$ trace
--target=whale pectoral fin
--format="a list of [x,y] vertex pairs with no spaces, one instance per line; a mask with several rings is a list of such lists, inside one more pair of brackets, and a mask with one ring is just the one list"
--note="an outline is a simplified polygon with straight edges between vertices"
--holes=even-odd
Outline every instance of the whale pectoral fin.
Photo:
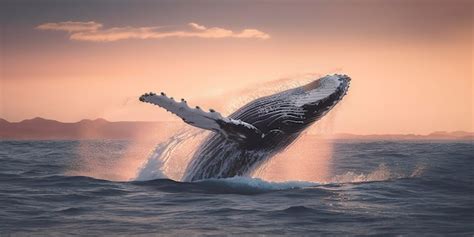
[[166,94],[162,93],[158,95],[154,93],[147,93],[139,97],[139,101],[150,103],[161,107],[181,118],[187,124],[200,128],[209,130],[220,133],[229,139],[240,143],[244,143],[250,140],[260,139],[264,136],[260,130],[254,126],[248,123],[242,121],[224,117],[219,113],[211,109],[207,112],[203,111],[198,105],[196,108],[190,108],[185,100],[183,99],[179,102],[175,101],[172,97],[167,97]]

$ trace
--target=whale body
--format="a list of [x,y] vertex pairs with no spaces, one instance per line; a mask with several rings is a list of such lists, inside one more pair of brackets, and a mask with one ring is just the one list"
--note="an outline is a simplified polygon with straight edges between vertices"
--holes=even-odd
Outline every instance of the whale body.
[[164,93],[159,94],[149,93],[140,96],[140,101],[157,105],[182,118],[184,122],[196,127],[213,131],[203,142],[195,153],[187,167],[182,181],[192,181],[213,178],[223,178],[248,175],[274,155],[289,146],[300,135],[302,131],[321,118],[335,106],[347,93],[351,78],[346,75],[335,74],[326,76],[313,81],[305,85],[253,100],[242,107],[227,117],[211,109],[209,112],[202,111],[200,107],[190,108],[183,98],[179,103]]

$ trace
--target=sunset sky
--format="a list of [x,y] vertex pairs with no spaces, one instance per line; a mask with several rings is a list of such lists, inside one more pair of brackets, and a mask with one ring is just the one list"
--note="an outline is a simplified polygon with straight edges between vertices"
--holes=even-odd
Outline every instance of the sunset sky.
[[302,75],[340,73],[348,74],[352,79],[348,95],[331,115],[333,131],[365,134],[374,133],[413,133],[424,134],[439,130],[452,131],[474,131],[473,64],[473,1],[412,1],[406,0],[338,1],[323,0],[305,1],[110,1],[75,0],[61,1],[21,1],[5,0],[0,2],[1,37],[0,42],[0,117],[12,121],[41,117],[72,123],[84,119],[104,118],[111,121],[143,120],[148,121],[170,121],[174,117],[159,108],[137,101],[142,93],[163,91],[176,98],[185,98],[192,104],[199,104],[205,107],[230,103],[236,91],[248,90],[284,78],[296,78]]

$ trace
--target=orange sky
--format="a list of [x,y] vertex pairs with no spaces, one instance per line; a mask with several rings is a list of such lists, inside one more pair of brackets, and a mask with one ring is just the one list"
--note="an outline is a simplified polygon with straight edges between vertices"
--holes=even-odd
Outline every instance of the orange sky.
[[[366,133],[427,133],[439,130],[460,130],[473,131],[473,73],[472,2],[468,1],[395,1],[298,1],[294,2],[284,1],[206,2],[196,3],[162,1],[158,2],[140,1],[129,4],[125,1],[112,6],[103,2],[98,3],[73,1],[71,5],[54,5],[49,1],[40,1],[28,7],[11,1],[0,2],[2,26],[0,98],[0,116],[12,122],[38,116],[64,121],[76,121],[86,118],[101,117],[110,120],[171,120],[172,116],[154,106],[138,102],[138,98],[143,92],[164,91],[176,98],[184,97],[191,103],[218,108],[232,102],[232,98],[226,98],[226,94],[285,77],[293,78],[306,73],[345,73],[353,78],[349,94],[331,115],[331,128],[335,132]],[[82,22],[81,27],[96,27],[92,30],[69,28],[62,30],[38,27],[47,23],[54,23],[52,27],[71,27],[60,22]],[[91,10],[83,15],[76,6],[81,4],[83,10]],[[14,13],[20,10],[28,17],[21,18]],[[77,32],[81,33],[80,37],[72,36]]]

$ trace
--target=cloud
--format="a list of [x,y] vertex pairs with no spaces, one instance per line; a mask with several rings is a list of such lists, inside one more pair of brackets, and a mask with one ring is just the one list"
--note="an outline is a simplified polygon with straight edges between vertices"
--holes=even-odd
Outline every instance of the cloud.
[[256,29],[245,29],[239,32],[217,27],[208,27],[192,22],[180,30],[172,29],[169,27],[154,26],[150,27],[123,27],[103,28],[101,24],[93,21],[87,22],[69,22],[47,23],[37,26],[36,29],[41,30],[67,31],[71,40],[96,42],[109,42],[128,39],[159,39],[173,37],[219,38],[245,38],[266,39],[270,38],[270,35]]
[[192,22],[187,25],[189,25],[195,29],[200,30],[206,30],[206,27],[193,22]]
[[63,31],[72,32],[89,31],[93,31],[97,30],[102,27],[102,24],[94,22],[95,21],[84,22],[80,22],[66,21],[68,22],[51,23],[47,23],[37,26],[36,29],[43,30]]

